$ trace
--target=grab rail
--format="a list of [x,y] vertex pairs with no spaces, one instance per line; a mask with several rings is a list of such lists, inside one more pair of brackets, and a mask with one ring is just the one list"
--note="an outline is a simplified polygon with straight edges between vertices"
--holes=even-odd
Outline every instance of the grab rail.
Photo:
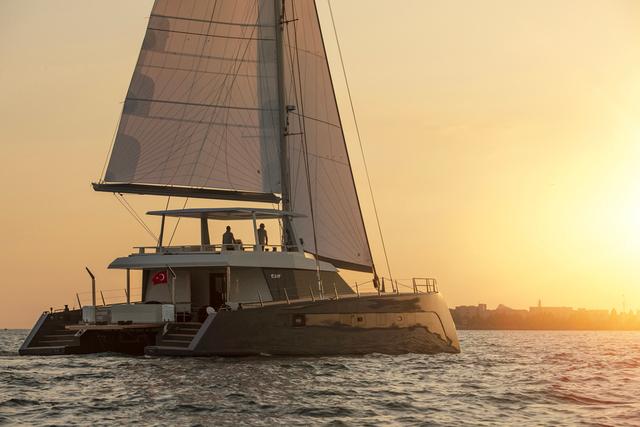
[[413,278],[412,281],[413,285],[414,293],[421,293],[418,287],[424,287],[427,293],[438,293],[437,279],[433,278]]
[[[340,292],[336,284],[327,283],[329,287],[334,287],[330,297],[319,297],[312,284],[289,287],[283,287],[280,295],[263,295],[258,291],[254,294],[257,298],[253,301],[237,301],[244,307],[257,306],[262,306],[281,303],[290,304],[297,301],[307,300],[312,302],[327,299],[357,298],[377,295],[383,297],[391,295],[424,294],[439,293],[437,280],[433,278],[419,278],[392,280],[384,278],[390,286],[390,292],[380,292],[372,286],[373,281],[358,282],[350,286],[352,293]],[[120,288],[118,289],[102,289],[98,291],[102,297],[102,305],[107,306],[126,303],[127,299],[126,289]],[[78,300],[84,305],[91,304],[91,291],[77,293]],[[131,290],[131,302],[140,303],[143,299],[141,289],[135,288]],[[370,287],[368,291],[362,288]],[[304,293],[303,289],[309,291]]]
[[192,245],[162,246],[136,246],[134,247],[140,255],[149,254],[162,254],[178,252],[179,253],[199,253],[203,252],[212,253],[219,253],[229,251],[241,251],[264,252],[298,252],[297,246],[277,245],[266,245],[244,244],[237,243],[235,244]]

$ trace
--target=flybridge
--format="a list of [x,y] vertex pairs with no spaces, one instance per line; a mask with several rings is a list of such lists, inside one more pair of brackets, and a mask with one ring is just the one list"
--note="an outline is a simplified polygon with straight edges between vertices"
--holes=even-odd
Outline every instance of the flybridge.
[[[215,249],[215,245],[211,245],[208,226],[208,220],[219,220],[223,221],[244,220],[251,220],[253,224],[255,244],[253,249],[257,249],[259,245],[257,230],[257,220],[291,218],[302,218],[304,215],[292,212],[288,212],[275,209],[270,209],[239,207],[234,207],[230,208],[194,208],[169,210],[151,211],[146,213],[150,215],[162,217],[160,236],[157,247],[161,250],[163,249],[164,222],[166,217],[201,219],[201,246],[211,249]],[[221,249],[240,250],[244,250],[246,245],[243,245],[241,241],[236,242],[231,242],[225,245],[220,245]],[[282,245],[281,250],[298,251],[297,244],[286,247]]]

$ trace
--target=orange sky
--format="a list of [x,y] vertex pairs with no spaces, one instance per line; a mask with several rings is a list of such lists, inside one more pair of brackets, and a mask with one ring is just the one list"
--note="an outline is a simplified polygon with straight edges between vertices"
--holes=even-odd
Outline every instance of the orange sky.
[[[332,0],[394,275],[399,278],[436,276],[450,305],[485,303],[527,307],[542,298],[543,304],[620,309],[624,297],[627,308],[640,309],[640,25],[640,3],[634,0],[526,0],[440,1],[424,0]],[[107,272],[106,265],[115,257],[128,254],[132,246],[153,244],[147,234],[109,194],[92,192],[89,184],[99,176],[144,33],[151,0],[1,0],[0,5],[0,141],[2,208],[0,327],[29,327],[43,309],[73,302],[75,292],[90,289],[83,267],[88,264],[97,274],[99,289],[123,289],[124,272]],[[375,225],[341,79],[336,76],[336,86],[369,233],[375,237]],[[164,207],[165,199],[133,196],[127,197],[138,212]],[[335,57],[325,0],[318,0],[331,59]],[[187,224],[178,230],[177,243],[194,241],[198,224]],[[377,239],[373,239],[374,255],[381,270],[384,264]],[[147,222],[156,230],[156,218]]]

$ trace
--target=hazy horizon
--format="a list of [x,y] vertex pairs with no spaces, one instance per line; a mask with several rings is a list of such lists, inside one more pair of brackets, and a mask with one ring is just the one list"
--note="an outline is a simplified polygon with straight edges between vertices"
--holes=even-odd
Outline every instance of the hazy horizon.
[[[543,305],[605,309],[640,309],[640,73],[640,3],[632,1],[569,0],[559,3],[548,0],[425,1],[333,0],[332,3],[394,277],[436,277],[449,306],[501,303],[513,308],[535,306],[541,297]],[[75,304],[75,292],[90,290],[85,265],[98,275],[98,289],[124,289],[124,272],[105,269],[114,258],[131,254],[133,246],[153,245],[152,239],[109,193],[94,193],[89,184],[99,178],[146,27],[152,1],[46,0],[5,0],[0,3],[0,89],[4,102],[0,104],[3,196],[2,295],[0,299],[0,327],[31,327],[43,309]],[[318,3],[356,181],[377,268],[388,278],[335,48],[325,0]],[[167,199],[147,196],[126,196],[138,213],[164,208]],[[176,234],[176,244],[197,242],[197,224],[183,223]],[[215,223],[211,230],[212,240],[218,241],[224,224]],[[159,225],[157,218],[144,218],[155,232]],[[250,240],[250,229],[239,227],[238,233]],[[213,205],[191,200],[188,207]],[[174,200],[171,207],[182,207],[182,200]]]

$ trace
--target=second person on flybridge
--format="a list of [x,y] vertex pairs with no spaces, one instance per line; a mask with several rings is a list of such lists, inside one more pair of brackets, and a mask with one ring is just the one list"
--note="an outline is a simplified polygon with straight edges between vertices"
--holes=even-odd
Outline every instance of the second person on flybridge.
[[[225,232],[222,237],[222,243],[225,247],[226,250],[235,250],[235,245],[240,243],[240,241],[235,239],[234,235],[231,230],[231,226],[227,226]],[[264,250],[266,245],[268,245],[268,235],[264,223],[260,223],[258,230],[257,228],[258,243],[260,246],[261,250]]]
[[268,245],[268,238],[267,231],[266,231],[264,223],[260,223],[258,230],[257,228],[258,243],[260,246],[261,250],[265,250],[265,245]]

